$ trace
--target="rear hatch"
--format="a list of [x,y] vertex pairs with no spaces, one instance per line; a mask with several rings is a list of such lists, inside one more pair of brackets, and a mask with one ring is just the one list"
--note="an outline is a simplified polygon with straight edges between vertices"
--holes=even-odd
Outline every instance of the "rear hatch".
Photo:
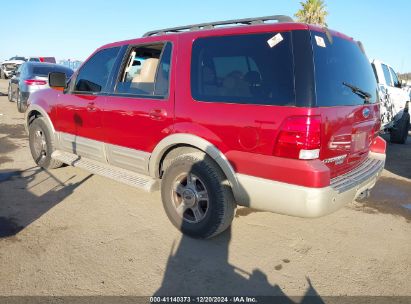
[[331,33],[317,30],[310,32],[313,52],[316,94],[316,111],[321,117],[321,139],[320,158],[330,169],[332,178],[352,170],[362,163],[367,157],[373,140],[378,134],[380,123],[380,117],[377,92],[377,84],[370,63],[363,50],[362,46],[352,39],[335,32]]

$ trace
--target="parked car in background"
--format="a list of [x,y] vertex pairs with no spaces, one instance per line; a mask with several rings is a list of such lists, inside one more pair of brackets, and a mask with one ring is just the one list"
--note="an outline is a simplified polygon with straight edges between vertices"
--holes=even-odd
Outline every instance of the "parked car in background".
[[26,62],[19,67],[12,78],[9,80],[8,93],[8,98],[10,102],[15,101],[17,104],[17,108],[19,112],[24,112],[27,107],[27,102],[30,94],[41,89],[49,88],[48,81],[48,75],[52,72],[58,72],[65,73],[68,79],[73,74],[73,70],[64,66],[49,63],[33,62]]
[[371,64],[378,84],[380,102],[381,122],[381,130],[390,133],[390,142],[403,144],[406,142],[410,125],[410,118],[409,109],[410,93],[407,87],[399,79],[394,69],[384,62],[374,59]]
[[171,222],[185,234],[199,238],[211,238],[230,226],[237,205],[300,217],[319,217],[333,212],[357,198],[367,196],[384,167],[386,143],[379,135],[380,119],[377,86],[370,63],[360,44],[346,35],[322,27],[294,22],[284,15],[210,23],[147,32],[142,38],[108,44],[96,50],[66,84],[64,73],[49,73],[50,88],[32,95],[25,117],[31,153],[35,163],[44,168],[56,168],[65,163],[91,171],[148,191],[160,188],[164,209]]
[[41,62],[52,63],[56,63],[56,61],[55,57],[29,57],[27,61],[32,62]]
[[8,79],[17,69],[20,65],[27,61],[28,60],[24,57],[20,56],[16,56],[9,59],[10,60],[3,61],[0,65],[0,78],[3,79]]

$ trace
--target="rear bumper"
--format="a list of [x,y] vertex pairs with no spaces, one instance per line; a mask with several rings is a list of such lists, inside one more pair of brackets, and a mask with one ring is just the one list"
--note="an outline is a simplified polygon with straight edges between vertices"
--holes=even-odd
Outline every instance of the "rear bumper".
[[256,209],[294,216],[312,218],[319,217],[334,212],[370,190],[374,186],[384,167],[385,161],[385,154],[376,153],[370,152],[369,158],[361,165],[352,171],[331,180],[330,186],[319,188],[313,188],[283,183],[265,179],[242,174],[237,174],[240,187],[239,204]]

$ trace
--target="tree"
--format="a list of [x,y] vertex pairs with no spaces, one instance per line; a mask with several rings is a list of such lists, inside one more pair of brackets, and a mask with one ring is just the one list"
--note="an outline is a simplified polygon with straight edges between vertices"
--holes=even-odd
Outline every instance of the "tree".
[[326,20],[325,20],[328,13],[326,10],[326,6],[323,0],[307,0],[304,2],[300,2],[302,9],[298,10],[295,16],[299,22],[312,24],[316,24],[322,26],[327,26]]

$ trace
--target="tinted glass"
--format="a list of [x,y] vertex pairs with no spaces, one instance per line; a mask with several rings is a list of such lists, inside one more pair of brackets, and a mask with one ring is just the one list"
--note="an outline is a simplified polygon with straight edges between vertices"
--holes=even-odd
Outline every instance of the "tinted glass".
[[162,97],[168,95],[170,65],[171,59],[171,52],[172,46],[170,42],[166,44],[147,45],[133,48],[128,56],[127,63],[121,75],[121,78],[116,87],[116,92],[122,94],[145,96],[157,96]]
[[166,96],[168,95],[171,64],[171,55],[172,47],[171,43],[168,43],[163,50],[163,54],[162,54],[159,66],[157,73],[155,86],[155,90],[154,95]]
[[391,86],[392,86],[391,78],[388,66],[384,64],[382,64],[382,67],[384,75],[386,85]]
[[356,42],[342,38],[333,36],[332,44],[324,33],[316,32],[312,32],[312,42],[314,58],[316,85],[316,92],[317,106],[333,106],[356,105],[364,104],[364,99],[356,94],[354,94],[350,88],[343,84],[344,83],[357,87],[371,95],[369,102],[377,102],[377,86],[376,79],[369,61]]
[[372,66],[375,77],[377,81],[377,83],[380,83],[380,81],[378,77],[378,73],[377,73],[375,65],[372,63]]
[[71,77],[71,76],[73,73],[74,72],[70,69],[68,69],[63,67],[59,67],[41,66],[36,66],[32,68],[32,74],[36,76],[49,76],[47,75],[51,72],[61,72],[66,74],[67,78]]
[[275,105],[295,105],[293,62],[290,32],[279,33],[272,33],[201,38],[196,40],[193,45],[191,72],[191,88],[193,98],[199,101]]
[[400,83],[396,73],[395,72],[391,67],[390,69],[392,78],[394,83],[392,84],[396,87],[400,87]]
[[30,58],[29,61],[32,62],[40,62],[40,59],[38,58]]
[[120,49],[118,46],[114,48],[104,49],[98,52],[89,59],[82,67],[77,76],[74,90],[80,92],[101,92],[106,85],[111,71],[115,62],[118,53]]

